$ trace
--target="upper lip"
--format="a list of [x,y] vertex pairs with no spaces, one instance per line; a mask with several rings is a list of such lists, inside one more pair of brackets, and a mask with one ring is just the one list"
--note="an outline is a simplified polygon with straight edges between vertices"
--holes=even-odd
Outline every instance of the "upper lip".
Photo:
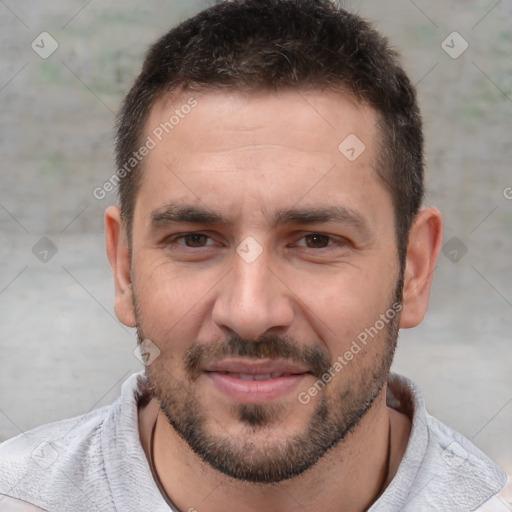
[[203,368],[204,371],[211,372],[224,372],[254,375],[262,375],[275,373],[292,374],[297,374],[308,373],[308,369],[295,363],[284,360],[246,360],[234,359],[226,359],[206,364]]

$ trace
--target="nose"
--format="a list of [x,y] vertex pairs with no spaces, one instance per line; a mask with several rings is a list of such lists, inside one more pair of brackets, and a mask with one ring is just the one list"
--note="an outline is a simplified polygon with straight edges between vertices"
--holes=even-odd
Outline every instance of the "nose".
[[293,294],[277,271],[269,267],[270,262],[265,251],[256,260],[249,263],[237,254],[233,254],[233,264],[232,269],[223,280],[212,313],[212,320],[221,329],[235,332],[244,339],[254,340],[272,329],[285,330],[293,323],[294,311],[291,298]]

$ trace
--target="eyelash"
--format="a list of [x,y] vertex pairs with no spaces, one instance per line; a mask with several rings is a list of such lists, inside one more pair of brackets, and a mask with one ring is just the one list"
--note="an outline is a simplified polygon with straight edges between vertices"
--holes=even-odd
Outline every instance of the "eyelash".
[[[307,237],[315,236],[327,237],[328,241],[332,241],[332,243],[325,247],[315,248],[300,246],[304,249],[311,249],[318,252],[319,251],[328,250],[336,246],[341,246],[346,244],[347,242],[344,238],[340,237],[336,237],[319,232],[311,232],[302,236],[299,240],[301,240]],[[175,243],[179,240],[183,240],[189,237],[194,236],[204,236],[211,240],[212,238],[205,233],[199,232],[190,232],[172,236],[165,240],[165,245],[180,245],[188,249],[200,249],[208,246],[193,247]]]

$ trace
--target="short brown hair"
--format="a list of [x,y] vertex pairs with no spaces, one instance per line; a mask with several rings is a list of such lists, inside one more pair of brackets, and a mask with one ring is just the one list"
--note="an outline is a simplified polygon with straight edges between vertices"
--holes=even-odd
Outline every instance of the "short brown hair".
[[[222,2],[203,11],[175,27],[162,37],[149,49],[141,72],[125,99],[118,117],[116,148],[117,169],[121,169],[141,145],[145,126],[151,108],[162,95],[179,88],[192,91],[211,89],[252,91],[263,90],[275,91],[284,88],[326,88],[352,94],[357,100],[368,104],[378,112],[380,131],[377,170],[392,197],[399,259],[403,269],[407,248],[409,230],[423,200],[423,145],[422,124],[414,88],[398,61],[398,55],[387,42],[368,22],[327,0],[233,0]],[[131,172],[120,174],[119,195],[122,215],[125,222],[130,245],[135,199],[142,175],[141,165],[137,164]]]

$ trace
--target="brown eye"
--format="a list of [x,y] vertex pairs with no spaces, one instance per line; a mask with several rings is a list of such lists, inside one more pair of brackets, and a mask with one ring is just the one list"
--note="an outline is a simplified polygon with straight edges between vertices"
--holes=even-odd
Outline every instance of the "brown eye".
[[316,233],[314,234],[307,235],[303,238],[307,241],[306,242],[307,247],[312,248],[323,248],[329,246],[330,236]]
[[190,247],[201,247],[206,244],[206,240],[209,238],[207,235],[199,233],[191,233],[193,234],[188,234],[183,236],[182,239],[185,240],[187,246]]

